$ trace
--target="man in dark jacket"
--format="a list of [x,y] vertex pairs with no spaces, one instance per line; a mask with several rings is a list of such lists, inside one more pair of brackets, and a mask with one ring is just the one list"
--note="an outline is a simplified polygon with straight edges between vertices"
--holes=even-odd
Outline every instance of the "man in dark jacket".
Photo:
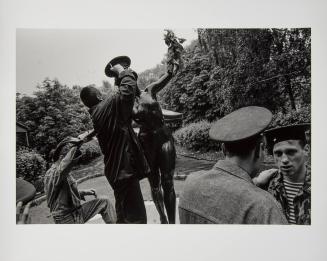
[[80,94],[81,99],[88,108],[94,125],[94,133],[97,137],[104,157],[105,169],[105,175],[114,191],[116,202],[117,223],[147,223],[145,207],[139,183],[139,180],[147,176],[150,171],[149,167],[143,152],[131,125],[131,118],[135,96],[139,91],[136,81],[136,73],[129,69],[130,61],[128,57],[124,56],[112,59],[106,68],[106,74],[111,77],[114,76],[118,91],[102,100],[100,91],[93,87],[87,87],[83,88]]

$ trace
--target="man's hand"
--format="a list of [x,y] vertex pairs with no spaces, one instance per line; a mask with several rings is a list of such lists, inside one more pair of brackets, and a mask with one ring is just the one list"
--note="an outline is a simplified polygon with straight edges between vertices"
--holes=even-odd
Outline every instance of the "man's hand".
[[92,193],[89,195],[93,195],[96,199],[97,198],[97,194],[95,189],[90,189],[90,193]]
[[16,224],[27,224],[31,223],[31,218],[29,216],[29,210],[32,202],[29,202],[22,210],[23,202],[21,201],[17,203],[16,208]]
[[267,185],[270,180],[273,176],[278,170],[276,169],[267,169],[269,170],[262,171],[257,177],[253,178],[253,181],[256,186],[261,187]]
[[78,139],[82,140],[85,143],[91,140],[96,134],[94,130],[90,130],[92,131],[87,131],[79,135],[78,134]]
[[110,70],[114,72],[118,78],[118,75],[119,77],[120,72],[124,71],[124,67],[120,64],[115,64],[117,65],[112,66]]
[[88,190],[83,190],[79,191],[80,196],[82,200],[85,200],[85,196],[89,196],[88,195],[92,196],[93,195],[96,199],[97,197],[96,190],[94,189],[90,189]]

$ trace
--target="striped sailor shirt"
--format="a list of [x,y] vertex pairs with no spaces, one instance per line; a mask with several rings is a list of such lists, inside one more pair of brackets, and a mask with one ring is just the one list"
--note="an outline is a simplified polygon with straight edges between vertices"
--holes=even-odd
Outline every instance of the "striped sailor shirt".
[[278,170],[274,175],[270,181],[268,187],[268,192],[270,192],[281,205],[288,220],[290,224],[307,225],[311,225],[311,168],[307,165],[306,173],[305,178],[303,184],[293,184],[285,181],[282,174]]
[[295,198],[297,194],[303,186],[304,182],[296,183],[284,180],[283,181],[286,193],[288,206],[289,208],[289,213],[288,220],[290,224],[296,224],[296,221],[294,207],[294,198]]

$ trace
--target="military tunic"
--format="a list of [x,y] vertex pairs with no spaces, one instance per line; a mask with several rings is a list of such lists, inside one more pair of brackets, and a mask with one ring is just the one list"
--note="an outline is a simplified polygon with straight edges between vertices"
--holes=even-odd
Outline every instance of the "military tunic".
[[211,170],[195,172],[188,177],[186,181],[185,188],[180,198],[179,210],[181,223],[196,224],[201,223],[224,224],[287,224],[287,221],[282,211],[281,207],[273,197],[267,192],[255,186],[247,172],[235,164],[226,160],[220,160]]

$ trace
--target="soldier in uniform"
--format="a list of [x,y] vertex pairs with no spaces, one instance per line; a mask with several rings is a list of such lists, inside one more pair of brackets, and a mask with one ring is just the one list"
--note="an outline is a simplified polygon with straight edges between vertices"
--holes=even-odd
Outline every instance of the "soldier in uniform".
[[265,135],[267,142],[268,152],[273,155],[278,169],[273,169],[260,173],[258,177],[254,179],[258,186],[268,190],[276,199],[281,205],[290,224],[300,224],[307,225],[311,223],[311,172],[308,164],[309,144],[307,144],[308,139],[307,135],[310,128],[310,124],[299,124],[275,128],[266,131]]
[[263,107],[251,106],[237,110],[217,121],[211,128],[209,132],[210,138],[223,143],[223,148],[225,156],[225,160],[219,160],[211,170],[195,172],[189,175],[180,198],[179,211],[181,223],[195,224],[202,223],[237,224],[287,224],[287,221],[279,204],[270,194],[256,186],[252,181],[260,165],[263,158],[263,151],[264,147],[262,133],[267,127],[272,119],[272,113]]
[[81,100],[89,109],[95,131],[88,136],[96,135],[98,139],[101,150],[104,155],[105,171],[105,175],[114,191],[116,203],[117,223],[147,223],[146,212],[142,194],[140,188],[139,180],[148,176],[150,169],[140,145],[131,125],[131,119],[135,97],[139,92],[136,81],[136,73],[129,68],[131,61],[129,57],[125,56],[120,56],[111,60],[105,68],[106,75],[110,77],[115,77],[115,82],[118,87],[118,91],[103,100],[100,91],[93,87],[87,87],[83,88],[80,94]]

